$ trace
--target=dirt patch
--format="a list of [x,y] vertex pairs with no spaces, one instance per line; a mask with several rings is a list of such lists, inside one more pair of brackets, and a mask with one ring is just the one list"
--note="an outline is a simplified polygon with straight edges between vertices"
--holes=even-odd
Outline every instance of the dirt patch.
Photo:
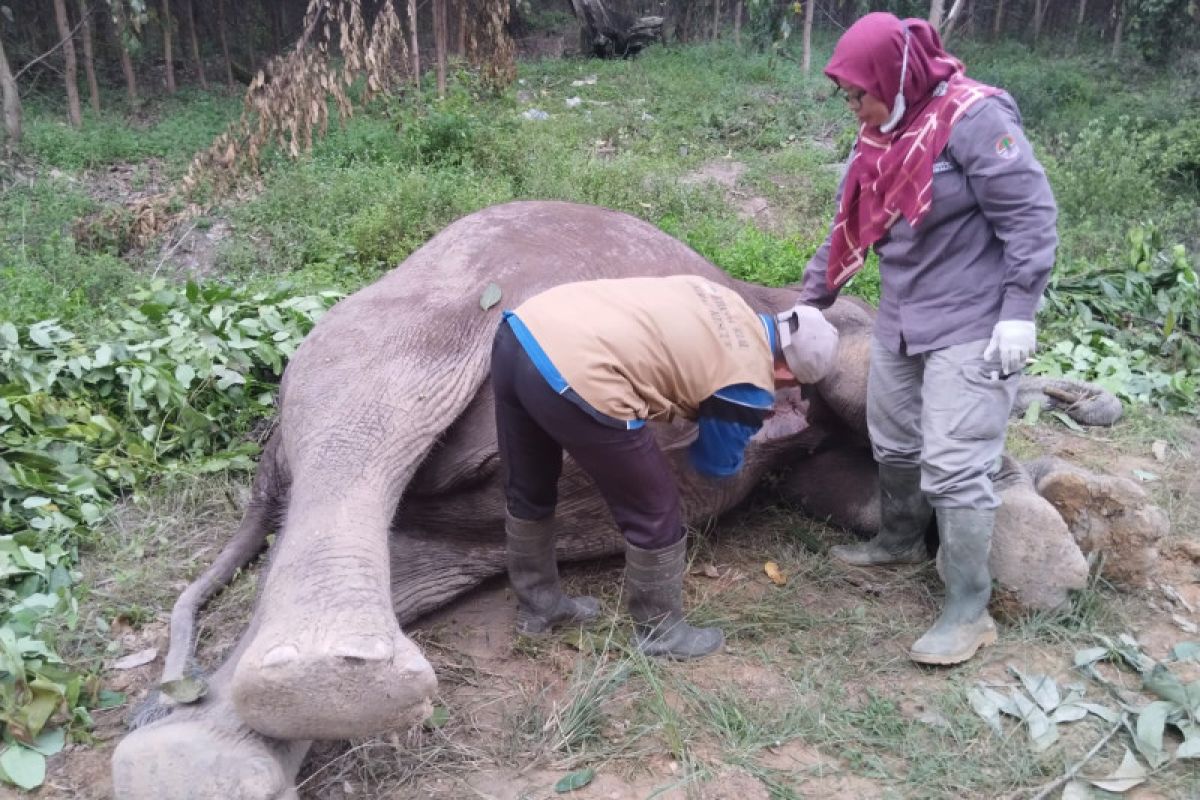
[[705,164],[693,172],[682,177],[679,182],[686,186],[698,186],[706,184],[715,184],[723,189],[727,202],[736,209],[740,219],[750,222],[764,231],[777,232],[780,227],[780,221],[769,199],[740,186],[740,182],[747,169],[747,165],[741,162],[727,159],[718,159]]

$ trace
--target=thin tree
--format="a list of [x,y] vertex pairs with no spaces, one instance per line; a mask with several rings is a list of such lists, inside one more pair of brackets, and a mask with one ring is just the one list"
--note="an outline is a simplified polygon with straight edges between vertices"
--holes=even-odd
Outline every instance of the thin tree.
[[944,11],[944,0],[931,0],[930,11],[928,21],[933,28],[940,30]]
[[79,6],[81,18],[81,26],[80,30],[82,38],[84,57],[84,66],[86,78],[88,84],[90,104],[95,112],[100,113],[100,95],[95,70],[93,32],[91,21],[92,14],[88,6],[87,0],[79,0]]
[[465,58],[467,51],[467,30],[468,8],[470,0],[459,0],[459,8],[456,53],[461,58]]
[[410,49],[411,65],[413,82],[419,86],[420,78],[420,65],[417,16],[417,0],[408,0],[408,11],[410,34]]
[[992,32],[993,38],[998,38],[1002,30],[1004,6],[1004,0],[997,0],[993,22],[993,28]]
[[124,6],[125,0],[111,0],[111,5],[113,17],[113,26],[120,55],[120,61],[126,84],[128,98],[131,104],[137,102],[138,95],[135,72],[133,68],[129,45],[130,40],[133,34],[129,17]]
[[1079,0],[1076,24],[1073,32],[1072,43],[1072,50],[1078,49],[1080,38],[1080,34],[1085,20],[1086,6],[1086,0]]
[[54,11],[58,32],[64,55],[64,77],[68,102],[68,116],[71,125],[77,128],[81,126],[81,111],[80,100],[77,83],[77,64],[72,32],[64,0],[54,0]]
[[713,19],[711,39],[715,42],[718,38],[719,34],[721,8],[722,6],[721,0],[713,0]]
[[227,84],[230,88],[234,88],[234,80],[226,33],[225,4],[224,0],[218,0],[218,35],[221,48],[226,79]]
[[202,89],[208,88],[202,59],[200,53],[194,17],[192,0],[185,0],[184,14],[187,26],[194,66]]
[[172,27],[169,0],[162,0],[161,8],[162,20],[163,49],[166,71],[165,75],[167,92],[172,94],[176,92],[176,85],[174,72],[173,59]]
[[446,0],[432,0],[432,6],[437,76],[437,89],[439,98],[444,98],[446,91],[446,70],[448,39]]
[[742,23],[743,9],[743,0],[736,0],[734,8],[734,37],[736,45],[740,45],[740,35]]
[[805,7],[805,16],[802,41],[802,71],[807,74],[811,71],[811,58],[812,52],[811,43],[812,31],[816,0],[807,0]]
[[1031,21],[1032,27],[1032,34],[1033,44],[1036,45],[1040,38],[1044,17],[1048,3],[1044,0],[1035,0],[1033,16]]
[[[6,139],[6,149],[12,151],[19,145],[22,135],[22,109],[17,84],[9,66],[3,46],[2,36],[0,39],[0,96],[2,100]],[[5,6],[1,11],[7,12],[4,16],[11,23],[10,10]]]
[[1119,59],[1122,42],[1123,29],[1125,18],[1124,8],[1121,0],[1115,0],[1113,8],[1113,12],[1115,19],[1111,57],[1115,60]]

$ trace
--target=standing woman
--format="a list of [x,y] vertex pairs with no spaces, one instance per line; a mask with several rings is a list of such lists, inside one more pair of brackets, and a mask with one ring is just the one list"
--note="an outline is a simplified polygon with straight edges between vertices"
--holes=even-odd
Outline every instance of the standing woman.
[[862,267],[869,247],[879,255],[882,291],[872,344],[866,415],[880,481],[881,523],[879,534],[864,544],[833,547],[830,554],[846,563],[863,566],[915,563],[925,559],[924,532],[936,514],[946,602],[936,623],[909,649],[912,660],[930,664],[958,664],[997,639],[996,627],[987,610],[991,587],[988,557],[998,499],[990,477],[1003,450],[1007,422],[1023,366],[1036,345],[1034,315],[1056,256],[1056,205],[1045,174],[1022,130],[1018,108],[1009,94],[965,77],[963,64],[944,50],[936,30],[924,21],[874,12],[858,20],[839,40],[824,73],[839,86],[861,125],[838,196],[838,209],[829,237],[810,261],[803,277],[802,300],[822,309],[832,303],[842,285]]

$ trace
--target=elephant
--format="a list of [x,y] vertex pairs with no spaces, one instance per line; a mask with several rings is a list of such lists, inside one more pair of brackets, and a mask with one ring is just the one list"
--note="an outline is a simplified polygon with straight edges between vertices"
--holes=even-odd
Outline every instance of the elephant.
[[[610,210],[563,202],[523,201],[494,206],[458,219],[378,281],[341,301],[322,317],[295,352],[280,382],[278,424],[264,446],[242,522],[216,561],[181,594],[172,612],[163,682],[178,681],[190,671],[199,609],[275,536],[251,622],[231,656],[206,679],[207,692],[198,702],[183,703],[160,693],[152,713],[118,745],[111,760],[115,793],[120,799],[219,798],[263,800],[295,797],[294,780],[311,740],[362,737],[415,724],[427,714],[437,683],[432,667],[401,627],[505,570],[504,500],[488,371],[490,347],[502,311],[547,288],[571,280],[695,273],[735,289],[757,310],[773,312],[792,307],[797,292],[736,281],[668,234],[636,218]],[[654,423],[656,438],[677,468],[687,521],[697,525],[739,504],[768,472],[790,470],[782,490],[813,513],[848,527],[870,532],[877,489],[866,438],[865,389],[872,309],[847,296],[824,312],[841,333],[836,368],[815,386],[778,392],[774,414],[752,441],[741,473],[717,483],[689,471],[683,453],[695,430],[689,423]],[[591,482],[567,460],[560,486],[557,556],[561,560],[591,559],[622,552],[623,542]]]

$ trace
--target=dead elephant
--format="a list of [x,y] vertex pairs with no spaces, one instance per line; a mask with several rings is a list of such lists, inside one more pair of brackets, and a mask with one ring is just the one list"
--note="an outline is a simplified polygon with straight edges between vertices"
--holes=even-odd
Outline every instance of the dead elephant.
[[[791,307],[795,293],[735,281],[676,240],[636,218],[604,209],[554,202],[517,202],[486,209],[453,223],[391,273],[338,304],[320,321],[293,356],[282,382],[279,425],[264,450],[245,518],[216,563],[182,594],[173,612],[164,681],[182,678],[193,652],[196,613],[207,599],[262,548],[270,531],[279,531],[249,628],[230,657],[208,680],[208,695],[136,730],[119,745],[112,760],[116,795],[120,798],[295,798],[293,782],[311,740],[361,737],[410,725],[425,715],[437,684],[431,667],[400,627],[505,569],[503,505],[488,368],[490,345],[501,311],[557,283],[593,278],[694,273],[731,286],[761,311]],[[678,471],[687,519],[697,524],[743,501],[764,473],[800,462],[790,485],[814,512],[851,527],[871,528],[874,473],[865,443],[864,401],[871,311],[853,300],[842,300],[825,313],[841,332],[838,365],[808,400],[795,391],[779,394],[776,412],[751,445],[742,474],[715,487],[684,469]],[[621,553],[624,543],[589,481],[567,461],[560,491],[558,557],[565,561]],[[691,434],[687,427],[663,425],[656,433],[667,452],[678,451]],[[493,283],[503,299],[492,307],[480,300]]]

